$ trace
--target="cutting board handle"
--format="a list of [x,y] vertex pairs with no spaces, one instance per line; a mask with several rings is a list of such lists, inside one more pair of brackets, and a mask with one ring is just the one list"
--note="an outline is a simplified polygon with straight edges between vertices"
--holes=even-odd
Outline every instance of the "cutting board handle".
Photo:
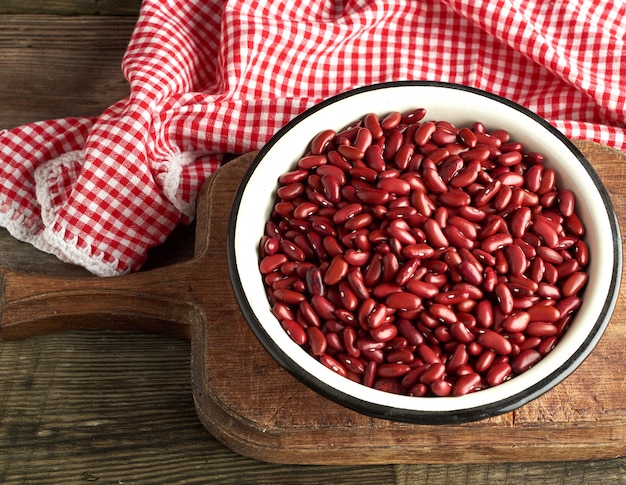
[[198,303],[198,294],[204,294],[215,283],[207,270],[213,263],[209,249],[211,237],[225,237],[225,234],[211,235],[211,210],[217,210],[221,217],[228,217],[223,208],[235,189],[228,184],[220,184],[219,179],[237,184],[254,153],[241,157],[244,164],[226,164],[215,172],[203,185],[198,195],[193,259],[136,273],[108,278],[91,276],[83,277],[55,275],[0,269],[0,339],[12,340],[65,330],[99,329],[132,330],[150,331],[188,340],[191,338],[191,326],[203,322],[206,316]]
[[0,303],[0,338],[7,340],[24,338],[64,330],[102,328],[126,330],[137,329],[161,333],[189,340],[189,326],[193,320],[200,317],[199,310],[182,295],[183,289],[177,284],[178,264],[141,273],[109,278],[92,277],[78,278],[10,271],[4,271],[1,275],[2,293]]

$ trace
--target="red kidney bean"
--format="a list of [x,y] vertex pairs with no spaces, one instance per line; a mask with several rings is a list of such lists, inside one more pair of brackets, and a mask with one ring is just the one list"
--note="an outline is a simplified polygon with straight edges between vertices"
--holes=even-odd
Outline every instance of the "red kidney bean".
[[382,128],[380,124],[380,121],[377,115],[373,113],[368,113],[370,114],[365,115],[363,119],[363,123],[364,127],[368,129],[372,135],[373,139],[378,139],[382,137],[384,133]]
[[362,159],[364,156],[364,152],[356,146],[348,145],[341,145],[337,147],[338,153],[342,156],[349,161],[354,161]]
[[385,363],[377,366],[376,376],[384,378],[399,378],[404,376],[411,371],[411,367],[405,364],[389,363]]
[[554,323],[538,321],[535,321],[528,324],[525,333],[530,336],[543,337],[549,337],[554,336],[558,334],[558,329]]
[[462,343],[457,343],[459,344],[455,344],[454,349],[446,363],[446,370],[451,373],[454,373],[458,368],[467,364],[469,360],[469,355],[467,351],[466,345]]
[[294,320],[295,318],[294,313],[290,307],[290,306],[282,302],[276,302],[272,307],[272,312],[275,317],[280,321],[285,319],[289,319]]
[[303,346],[308,342],[307,335],[303,327],[296,321],[291,319],[285,318],[280,321],[282,327],[285,331],[292,339],[296,343],[301,346]]
[[304,322],[305,326],[310,326],[321,327],[322,323],[318,315],[315,311],[310,303],[306,300],[302,301],[298,307],[298,315],[301,316]]
[[388,308],[407,310],[416,310],[422,308],[421,298],[412,293],[399,291],[400,292],[393,293],[388,296],[387,297],[385,302]]
[[501,249],[513,243],[513,239],[511,235],[504,233],[497,233],[484,239],[481,244],[481,249],[488,253],[494,253],[496,250]]
[[305,300],[305,294],[293,290],[287,289],[278,289],[273,292],[273,294],[277,301],[281,301],[287,304],[297,304]]
[[588,273],[580,271],[576,271],[567,277],[562,284],[561,288],[561,292],[564,297],[568,297],[576,295],[586,284],[588,280]]
[[356,357],[344,353],[338,352],[336,356],[337,361],[344,366],[347,370],[356,374],[362,375],[365,371],[365,365],[363,361]]
[[421,375],[419,379],[421,383],[428,385],[432,383],[433,381],[442,379],[445,374],[446,369],[444,363],[437,362],[430,365]]
[[496,162],[500,165],[509,167],[518,164],[522,159],[522,153],[514,150],[515,151],[510,151],[503,153],[496,158]]
[[355,137],[353,145],[361,152],[363,152],[371,145],[373,138],[372,133],[368,129],[364,127],[360,127],[357,131]]
[[344,377],[348,376],[345,367],[341,363],[331,356],[327,354],[323,354],[319,357],[319,361],[325,366],[336,373]]
[[359,357],[361,352],[357,345],[358,335],[356,331],[353,327],[346,327],[342,332],[343,345],[347,353],[353,357]]
[[500,355],[507,355],[511,353],[512,349],[511,343],[501,334],[489,329],[483,329],[478,334],[476,342],[483,346],[488,348]]
[[537,304],[532,306],[527,309],[527,313],[529,314],[529,322],[543,321],[544,322],[553,323],[557,321],[561,316],[560,310],[556,306],[550,305],[551,306]]
[[521,311],[520,312],[512,313],[503,320],[502,326],[505,331],[510,333],[523,332],[527,329],[530,321],[530,316],[527,312]]
[[469,205],[471,201],[470,195],[460,189],[450,188],[449,190],[440,194],[438,198],[439,203],[447,207],[457,207]]
[[320,132],[312,139],[310,143],[310,147],[311,153],[315,155],[319,155],[323,153],[326,149],[337,133],[333,129],[328,129]]
[[439,293],[433,300],[434,302],[448,306],[458,304],[464,301],[469,297],[469,293],[455,287],[455,289]]
[[535,365],[543,357],[537,350],[533,349],[527,349],[520,352],[519,355],[514,358],[511,363],[512,370],[516,373],[519,374],[524,372]]
[[390,323],[383,323],[378,326],[370,326],[370,333],[372,337],[376,340],[383,342],[387,342],[395,338],[398,334],[397,328],[394,324]]
[[426,364],[440,363],[441,360],[434,350],[425,343],[422,343],[417,346],[416,350],[417,354],[422,361]]
[[500,384],[506,380],[510,377],[513,370],[511,366],[506,362],[497,362],[492,365],[487,372],[486,376],[486,380],[489,386],[493,387]]
[[480,270],[473,264],[467,261],[462,261],[456,268],[459,273],[464,280],[471,284],[476,285],[480,285],[483,280],[483,276]]
[[496,354],[493,350],[487,349],[480,354],[476,359],[474,365],[474,369],[478,374],[483,374],[491,367],[494,362],[496,358]]
[[586,244],[583,240],[579,239],[574,245],[574,250],[575,258],[578,262],[581,267],[587,266],[589,259],[589,250]]
[[554,336],[543,338],[537,347],[536,350],[543,356],[547,355],[556,345],[558,341],[558,337]]
[[391,363],[411,364],[415,359],[413,352],[411,350],[403,349],[397,350],[391,350],[386,356],[386,360]]
[[394,129],[389,131],[386,135],[385,142],[382,154],[382,158],[384,162],[392,162],[395,156],[401,147],[404,143],[404,137],[403,132],[399,129]]
[[415,131],[413,141],[418,147],[424,146],[428,141],[436,129],[435,123],[430,121],[425,122]]
[[556,174],[553,170],[549,168],[545,168],[542,173],[542,176],[540,185],[536,192],[538,195],[542,195],[554,190]]
[[298,162],[296,166],[300,169],[307,170],[313,169],[319,166],[327,163],[327,159],[325,155],[310,155],[302,157]]
[[452,395],[457,396],[461,396],[467,394],[476,390],[480,386],[481,380],[481,376],[474,372],[460,376],[452,386]]
[[338,333],[328,331],[325,336],[327,342],[327,346],[333,355],[336,355],[336,352],[342,352],[345,350],[342,343],[341,338]]
[[306,330],[306,334],[307,338],[310,348],[311,353],[316,356],[320,356],[325,353],[328,343],[326,337],[319,328],[315,327],[308,327]]
[[[452,391],[452,385],[449,381],[442,379],[436,380],[430,383],[428,387],[435,396],[444,397],[449,395]],[[418,396],[417,391],[412,391],[411,395]],[[414,387],[416,387],[420,384],[418,384]]]
[[334,285],[340,282],[347,274],[349,269],[349,265],[346,261],[341,255],[337,255],[332,259],[324,276],[323,282],[327,285]]
[[468,344],[476,339],[474,335],[463,322],[458,321],[451,324],[449,328],[450,333],[456,341],[462,344]]
[[558,244],[559,238],[557,231],[548,223],[544,220],[540,219],[535,219],[532,224],[531,230],[540,237],[549,248],[554,248]]
[[277,270],[281,265],[288,261],[287,255],[280,253],[267,256],[261,260],[259,267],[262,274],[268,274],[272,272]]
[[359,297],[352,290],[348,282],[346,281],[341,281],[338,286],[339,301],[345,310],[351,311],[355,310],[358,306]]

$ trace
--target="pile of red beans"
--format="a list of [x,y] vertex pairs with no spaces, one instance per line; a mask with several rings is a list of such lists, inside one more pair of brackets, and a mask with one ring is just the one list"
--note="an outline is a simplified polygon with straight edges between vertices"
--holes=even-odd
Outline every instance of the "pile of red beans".
[[489,130],[480,122],[458,128],[445,121],[426,121],[424,108],[405,113],[393,112],[381,117],[370,113],[342,131],[325,130],[315,136],[293,170],[280,176],[275,205],[260,244],[260,267],[274,315],[291,338],[324,365],[349,379],[384,391],[415,396],[458,396],[500,384],[532,367],[554,348],[581,304],[581,294],[587,282],[588,249],[582,238],[584,231],[571,191],[556,186],[554,170],[545,165],[542,154],[528,151],[505,130]]

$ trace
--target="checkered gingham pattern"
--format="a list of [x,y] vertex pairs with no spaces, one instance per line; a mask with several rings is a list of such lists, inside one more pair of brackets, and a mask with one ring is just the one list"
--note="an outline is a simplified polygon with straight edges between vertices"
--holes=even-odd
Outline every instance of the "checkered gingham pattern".
[[626,51],[626,6],[610,0],[475,0],[306,0],[145,0],[121,67],[131,87],[130,96],[110,107],[99,118],[74,118],[34,123],[0,133],[0,221],[14,236],[100,275],[118,275],[140,269],[148,249],[164,241],[176,225],[193,219],[196,194],[203,181],[220,165],[224,153],[243,153],[260,148],[288,120],[322,99],[354,87],[386,81],[416,79],[448,81],[473,86],[507,97],[537,112],[570,137],[593,140],[626,151]]

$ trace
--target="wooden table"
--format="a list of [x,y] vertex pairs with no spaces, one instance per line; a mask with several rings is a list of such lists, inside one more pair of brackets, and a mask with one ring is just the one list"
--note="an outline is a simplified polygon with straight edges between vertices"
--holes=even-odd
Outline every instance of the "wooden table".
[[[190,376],[190,343],[161,335],[106,330],[55,333],[24,340],[0,342],[0,483],[66,484],[93,482],[108,484],[179,483],[357,484],[541,483],[612,484],[626,482],[626,458],[576,462],[498,463],[434,465],[309,466],[269,464],[240,456],[220,444],[203,428],[194,408]],[[0,130],[23,123],[56,117],[97,115],[106,107],[127,95],[128,89],[120,71],[121,59],[136,20],[140,2],[118,2],[114,0],[34,1],[6,0],[0,4]],[[86,271],[63,263],[13,239],[0,230],[0,267],[86,277]],[[182,228],[172,235],[166,247],[152,252],[150,265],[161,265],[191,256],[194,228]]]

